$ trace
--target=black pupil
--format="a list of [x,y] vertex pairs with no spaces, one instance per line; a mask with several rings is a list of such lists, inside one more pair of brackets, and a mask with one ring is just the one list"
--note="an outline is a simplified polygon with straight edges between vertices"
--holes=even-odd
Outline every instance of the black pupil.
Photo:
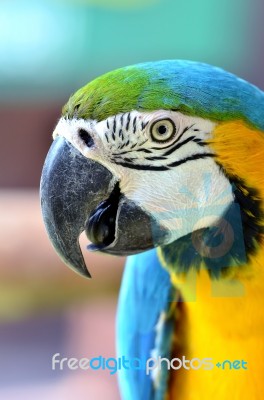
[[162,135],[165,135],[163,134],[167,133],[167,127],[164,125],[160,125],[158,128],[158,133]]

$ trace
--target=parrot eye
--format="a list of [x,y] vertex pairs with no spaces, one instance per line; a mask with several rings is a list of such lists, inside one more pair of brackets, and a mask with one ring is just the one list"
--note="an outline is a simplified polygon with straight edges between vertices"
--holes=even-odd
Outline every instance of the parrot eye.
[[176,129],[174,124],[172,120],[170,119],[164,119],[162,120],[156,121],[151,125],[150,130],[151,138],[156,142],[166,142],[172,138],[175,134]]

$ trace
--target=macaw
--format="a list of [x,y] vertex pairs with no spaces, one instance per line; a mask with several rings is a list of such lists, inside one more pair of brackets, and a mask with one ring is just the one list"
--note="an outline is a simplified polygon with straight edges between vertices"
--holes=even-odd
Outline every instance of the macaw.
[[54,141],[47,156],[41,179],[41,201],[43,217],[51,242],[60,256],[68,266],[86,277],[90,277],[77,239],[84,230],[90,242],[87,249],[113,255],[128,255],[120,292],[117,316],[117,355],[132,360],[134,367],[121,368],[119,378],[121,397],[125,400],[137,400],[262,399],[264,390],[263,372],[264,368],[264,241],[264,92],[251,84],[222,69],[202,63],[182,60],[168,60],[138,64],[115,70],[97,78],[73,94],[65,106],[53,134]]

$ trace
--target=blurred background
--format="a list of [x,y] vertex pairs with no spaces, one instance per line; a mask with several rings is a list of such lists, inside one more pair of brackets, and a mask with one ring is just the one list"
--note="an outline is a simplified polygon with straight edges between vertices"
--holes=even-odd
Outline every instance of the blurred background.
[[116,376],[106,371],[51,371],[51,358],[54,353],[76,358],[100,356],[115,357],[115,312],[124,259],[91,254],[86,251],[86,239],[82,238],[82,247],[93,277],[92,281],[87,281],[66,268],[57,257],[46,236],[40,214],[38,188],[42,165],[51,142],[51,133],[60,115],[60,111],[70,94],[95,77],[114,68],[143,61],[178,58],[202,61],[217,65],[239,75],[264,89],[264,55],[263,48],[264,28],[263,24],[264,4],[262,0],[40,0],[0,0],[0,186],[0,398],[9,400],[54,399],[78,399],[119,400]]

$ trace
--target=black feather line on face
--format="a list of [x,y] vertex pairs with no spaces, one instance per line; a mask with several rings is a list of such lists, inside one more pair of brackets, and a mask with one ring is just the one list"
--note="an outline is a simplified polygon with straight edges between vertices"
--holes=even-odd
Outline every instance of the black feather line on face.
[[134,165],[127,164],[123,162],[115,161],[116,164],[121,165],[128,168],[140,170],[159,171],[163,171],[171,169],[171,167],[176,167],[190,161],[207,158],[208,157],[213,157],[214,155],[210,153],[198,153],[191,156],[170,164],[161,166],[150,165],[138,164],[132,164]]
[[135,151],[139,152],[152,153],[153,153],[151,150],[147,149],[138,149]]
[[142,142],[137,145],[141,146],[147,142],[149,140],[147,139]]
[[160,166],[142,165],[132,164],[128,164],[124,162],[121,162],[115,161],[115,163],[124,167],[137,170],[141,170],[156,171],[163,171],[171,169],[165,166]]
[[179,143],[175,144],[176,145],[172,147],[161,155],[166,156],[167,156],[171,154],[175,151],[177,150],[184,145],[191,141],[196,137],[194,136],[192,136],[188,138]]
[[141,127],[143,131],[144,130],[148,124],[150,122],[146,122],[142,121],[141,123]]
[[192,140],[200,146],[203,147],[207,145],[207,143],[203,142],[202,139],[196,138],[197,139]]
[[168,164],[168,167],[176,167],[186,162],[187,162],[191,161],[205,158],[210,157],[214,157],[214,154],[210,153],[198,153],[196,154],[192,154],[194,155],[184,158],[186,159],[181,160]]
[[130,129],[129,128],[130,120],[130,113],[128,113],[127,117],[126,130]]
[[137,159],[134,158],[123,158],[123,159],[125,162],[134,163],[132,162]]
[[137,133],[136,132],[136,123],[137,117],[135,116],[133,120],[133,134]]
[[151,157],[145,157],[145,160],[153,161],[160,160],[167,160],[167,158],[162,156],[155,156]]
[[[152,154],[152,151],[148,149],[138,149],[134,150],[128,150],[123,152],[117,153],[113,153],[113,156],[119,156],[124,155],[131,152],[142,152],[150,154]],[[137,143],[132,146],[131,145],[131,149],[135,146],[137,145]]]

